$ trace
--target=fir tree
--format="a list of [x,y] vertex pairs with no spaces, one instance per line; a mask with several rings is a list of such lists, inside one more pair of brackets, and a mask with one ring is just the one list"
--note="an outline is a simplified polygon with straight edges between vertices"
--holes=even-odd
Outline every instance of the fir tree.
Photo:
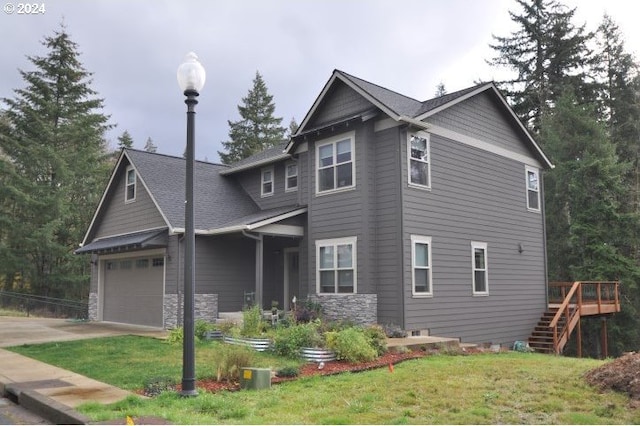
[[440,97],[446,95],[447,93],[447,91],[444,83],[442,82],[440,82],[436,87],[435,97]]
[[299,125],[294,117],[292,117],[289,124],[287,132],[287,137],[289,138],[296,133],[299,127]]
[[153,142],[152,138],[150,137],[149,136],[145,144],[144,149],[146,152],[155,153],[157,152],[157,147]]
[[122,135],[118,137],[118,147],[119,149],[126,148],[133,148],[133,140],[131,136],[127,130],[125,130],[122,134]]
[[0,147],[6,156],[0,158],[0,179],[4,182],[0,189],[0,221],[2,252],[0,259],[0,276],[4,277],[5,287],[12,288],[18,287],[42,295],[75,298],[88,296],[88,275],[86,258],[74,255],[73,251],[81,241],[100,196],[98,188],[103,188],[107,178],[105,131],[109,128],[108,117],[101,113],[102,101],[90,87],[91,74],[84,69],[78,58],[77,47],[63,26],[42,42],[48,51],[46,56],[28,56],[35,71],[19,71],[27,86],[14,90],[15,98],[2,100],[7,105],[0,129]]
[[551,107],[568,85],[573,86],[575,92],[582,98],[589,98],[594,90],[585,77],[585,67],[592,63],[591,55],[586,46],[586,41],[592,34],[585,33],[584,26],[576,27],[572,22],[576,9],[569,9],[553,0],[515,0],[523,9],[521,14],[509,12],[511,18],[520,28],[508,37],[494,36],[495,44],[489,45],[498,53],[489,64],[509,68],[517,73],[514,78],[497,83],[510,100],[514,110],[528,127],[537,133],[541,116]]
[[260,73],[256,72],[252,87],[249,91],[247,96],[242,99],[243,105],[238,105],[238,110],[242,119],[234,122],[228,121],[230,129],[229,134],[230,141],[222,142],[225,152],[217,151],[223,164],[230,164],[274,146],[283,141],[285,134],[285,128],[281,127],[282,117],[274,117],[275,107],[272,95],[268,94],[268,89]]

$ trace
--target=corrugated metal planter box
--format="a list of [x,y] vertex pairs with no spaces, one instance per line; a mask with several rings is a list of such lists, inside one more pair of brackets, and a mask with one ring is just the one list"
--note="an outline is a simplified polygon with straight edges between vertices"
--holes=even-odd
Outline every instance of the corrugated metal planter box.
[[336,355],[334,351],[326,349],[318,348],[312,348],[304,347],[300,349],[301,357],[307,361],[312,362],[318,362],[316,363],[332,361],[336,360]]
[[228,336],[224,336],[223,341],[226,343],[247,346],[252,348],[257,351],[264,351],[270,348],[271,344],[271,340],[267,338],[242,338],[244,337],[236,338]]

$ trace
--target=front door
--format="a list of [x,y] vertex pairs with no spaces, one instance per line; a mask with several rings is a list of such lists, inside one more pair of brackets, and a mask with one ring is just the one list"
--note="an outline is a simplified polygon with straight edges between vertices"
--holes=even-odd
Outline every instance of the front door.
[[284,305],[283,307],[285,311],[289,310],[294,296],[299,299],[299,252],[298,248],[286,248],[284,251]]

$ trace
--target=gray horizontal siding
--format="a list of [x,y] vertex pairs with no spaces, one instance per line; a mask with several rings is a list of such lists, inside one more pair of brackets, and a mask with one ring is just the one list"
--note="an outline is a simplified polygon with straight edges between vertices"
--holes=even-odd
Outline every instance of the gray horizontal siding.
[[[446,139],[431,135],[432,189],[428,191],[407,187],[406,143],[403,150],[404,242],[405,260],[404,264],[405,320],[406,329],[427,329],[434,335],[460,337],[463,341],[505,343],[526,339],[545,307],[544,244],[541,214],[526,209],[525,165]],[[432,237],[433,298],[416,298],[411,296],[411,247],[410,238],[412,234]],[[489,296],[476,296],[472,295],[471,241],[487,242],[489,289]],[[520,244],[525,248],[522,254],[517,251]]]
[[366,110],[373,107],[373,105],[341,81],[336,80],[330,91],[325,97],[325,101],[316,112],[311,122],[307,124],[307,128],[312,128],[327,123],[334,122],[342,118],[348,117]]
[[[285,165],[289,162],[279,162],[269,166],[250,170],[237,175],[238,181],[244,190],[261,209],[267,209],[295,205],[298,201],[298,195],[297,190],[293,191],[285,192]],[[274,174],[274,192],[271,196],[261,197],[262,174],[262,170],[273,166]]]
[[[134,202],[125,203],[125,192],[124,173],[120,173],[116,178],[110,187],[110,192],[105,199],[102,207],[101,218],[97,218],[98,229],[95,234],[94,238],[106,237],[115,235],[119,235],[131,232],[162,227],[167,225],[151,198],[139,179],[137,180],[136,189],[136,198]],[[123,166],[120,170],[124,170]]]
[[502,148],[524,155],[531,155],[528,149],[520,140],[520,133],[514,126],[503,107],[497,105],[499,101],[494,94],[486,91],[430,117],[426,121],[433,124],[450,129],[465,135],[489,142]]

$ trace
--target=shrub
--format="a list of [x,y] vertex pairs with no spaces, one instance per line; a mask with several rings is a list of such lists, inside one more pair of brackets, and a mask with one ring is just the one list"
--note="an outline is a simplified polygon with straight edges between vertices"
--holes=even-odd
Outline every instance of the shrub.
[[176,389],[176,381],[170,377],[162,376],[160,377],[156,377],[146,380],[144,384],[144,395],[148,397],[154,397],[160,394],[165,391],[172,391]]
[[200,339],[204,339],[207,332],[215,330],[216,328],[215,324],[213,324],[205,320],[199,319],[195,321],[195,336]]
[[266,325],[263,320],[261,308],[257,305],[255,305],[250,308],[243,310],[243,322],[241,331],[241,335],[245,337],[258,337],[265,331]]
[[296,322],[302,322],[304,323],[313,321],[322,317],[322,307],[320,303],[311,300],[307,300],[298,304],[297,305],[295,311],[295,318]]
[[384,354],[387,350],[387,342],[385,330],[381,326],[377,325],[370,325],[364,329],[365,335],[368,338],[371,345],[376,352],[377,355],[380,356]]
[[299,368],[294,366],[285,366],[276,371],[276,376],[279,377],[297,377],[299,374]]
[[374,360],[377,356],[376,350],[372,346],[369,338],[365,335],[365,331],[359,327],[351,327],[340,331],[326,332],[325,336],[327,343],[327,347],[335,352],[337,359],[344,360],[351,362],[362,362]]
[[408,336],[408,333],[398,326],[393,324],[388,324],[384,326],[384,329],[385,333],[388,338],[404,338]]
[[183,342],[184,335],[184,331],[183,327],[176,327],[178,328],[171,329],[166,339],[166,342],[172,344],[178,344]]
[[319,330],[321,321],[317,320],[312,322],[293,325],[289,327],[281,327],[277,329],[274,341],[274,352],[281,356],[292,358],[299,357],[299,352],[302,347],[321,347],[324,343],[322,336]]
[[213,363],[217,373],[216,378],[219,381],[225,380],[227,381],[239,379],[240,369],[244,367],[248,367],[254,361],[255,352],[251,349],[243,346],[219,344],[213,352]]

